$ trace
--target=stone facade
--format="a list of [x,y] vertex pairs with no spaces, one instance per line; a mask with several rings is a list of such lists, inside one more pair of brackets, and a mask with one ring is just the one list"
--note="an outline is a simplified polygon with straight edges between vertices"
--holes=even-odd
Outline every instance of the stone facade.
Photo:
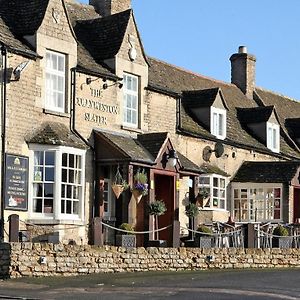
[[110,247],[80,246],[44,244],[34,243],[9,243],[11,244],[0,244],[0,257],[1,255],[0,273],[1,277],[9,278],[47,276],[68,276],[83,275],[95,273],[136,272],[155,271],[176,271],[191,270],[224,269],[275,268],[296,267],[300,267],[300,249],[229,249],[171,248],[136,248],[128,249],[120,247]]

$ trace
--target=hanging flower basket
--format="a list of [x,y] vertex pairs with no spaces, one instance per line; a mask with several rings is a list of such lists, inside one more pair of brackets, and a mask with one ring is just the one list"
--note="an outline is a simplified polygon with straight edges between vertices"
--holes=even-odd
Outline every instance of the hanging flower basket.
[[148,188],[147,179],[147,175],[143,172],[138,171],[135,175],[134,177],[134,181],[132,189],[132,193],[137,202],[138,203],[139,203],[142,197],[148,194]]
[[119,198],[121,194],[124,190],[124,186],[121,184],[113,184],[112,187],[112,189],[117,199]]

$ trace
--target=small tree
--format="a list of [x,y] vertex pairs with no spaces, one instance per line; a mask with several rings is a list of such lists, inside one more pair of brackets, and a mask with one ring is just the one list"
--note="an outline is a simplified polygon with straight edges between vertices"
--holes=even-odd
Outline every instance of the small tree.
[[[158,217],[162,215],[164,215],[167,210],[166,206],[163,200],[155,200],[155,201],[148,204],[148,206],[149,214],[154,216],[154,225],[155,230],[157,230],[159,229],[158,224]],[[156,231],[156,239],[159,240],[159,233],[160,232]]]
[[[191,229],[194,230],[195,228],[194,224],[195,220],[195,218],[199,213],[199,209],[197,205],[193,203],[189,203],[185,208],[185,212],[187,216],[188,216],[191,222]],[[195,234],[196,233],[192,232],[192,239],[194,239]]]

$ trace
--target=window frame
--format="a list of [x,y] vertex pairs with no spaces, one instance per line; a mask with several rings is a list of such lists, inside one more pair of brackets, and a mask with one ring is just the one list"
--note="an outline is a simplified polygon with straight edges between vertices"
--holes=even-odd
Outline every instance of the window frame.
[[[227,132],[227,114],[225,109],[217,108],[212,106],[211,109],[211,115],[210,122],[211,134],[218,138],[223,140],[226,138]],[[220,134],[220,128],[222,132]],[[216,116],[217,118],[214,117]],[[221,118],[221,122],[220,120]],[[221,128],[220,126],[221,124]]]
[[[278,124],[267,122],[266,130],[267,142],[267,148],[274,152],[279,153],[280,151],[280,127]],[[275,145],[274,146],[274,141],[277,144]],[[271,130],[271,135],[270,133]],[[275,136],[275,140],[274,138]]]
[[[29,156],[30,165],[29,163],[29,216],[30,219],[41,220],[39,219],[49,220],[61,220],[84,221],[84,213],[85,175],[85,162],[86,150],[78,149],[62,146],[53,146],[45,145],[31,144],[29,147],[30,151]],[[38,212],[34,212],[33,205],[33,200],[34,192],[33,188],[34,180],[34,153],[38,151],[54,152],[55,157],[54,160],[54,171],[53,204],[53,213]],[[64,153],[79,155],[81,158],[81,171],[80,180],[79,203],[78,214],[67,214],[61,212],[62,194],[61,194],[63,182],[62,181],[62,154]]]
[[[232,183],[231,190],[231,213],[233,217],[236,221],[248,223],[249,222],[282,222],[283,218],[283,185],[278,183]],[[235,211],[239,210],[239,214],[244,213],[240,208],[235,210],[235,201],[241,201],[241,199],[245,199],[246,209],[241,209],[246,212],[247,218],[239,218]],[[263,204],[263,209],[259,209],[263,214],[263,218],[257,218],[254,211],[255,207],[260,205]],[[258,198],[255,203],[253,199],[255,194],[254,191],[255,190],[257,194],[257,190],[263,191],[262,195],[263,199]],[[273,193],[273,207],[267,202],[271,193],[269,192]],[[275,216],[275,211],[279,213],[279,218],[269,218],[270,212]],[[275,190],[280,188],[280,194],[276,196]],[[239,190],[238,197],[235,197],[235,190]],[[245,196],[243,198],[241,190],[246,190],[243,195]],[[280,201],[279,204],[276,205],[276,201]],[[273,190],[273,192],[270,191]]]
[[[199,182],[198,187],[199,189],[204,188],[208,190],[209,190],[209,201],[205,207],[203,207],[203,210],[215,210],[226,211],[227,209],[227,188],[228,182],[227,177],[217,174],[205,174],[199,176]],[[204,179],[205,178],[209,179],[209,183],[204,183],[200,178]],[[218,182],[218,186],[214,186],[215,180],[219,181]],[[218,202],[217,206],[213,205],[215,200],[219,201]],[[224,183],[224,187],[221,187],[221,181],[225,182]],[[221,201],[224,205],[224,207],[221,207]],[[222,190],[224,196],[221,196],[221,192]],[[217,195],[214,193],[217,192]]]
[[[66,110],[66,87],[67,71],[66,73],[67,67],[67,55],[59,52],[53,51],[48,49],[46,50],[45,61],[45,100],[44,104],[45,108],[46,109],[57,112],[64,113]],[[48,57],[47,59],[48,53],[52,58],[52,56],[56,56],[58,58],[63,58],[63,64],[64,70],[62,71],[58,70],[58,66],[57,69],[51,68],[48,65]],[[51,83],[47,78],[48,75],[52,76],[56,76],[56,80],[57,79],[62,76],[62,92],[58,89],[54,90],[50,87]],[[58,94],[62,94],[62,106],[58,106],[57,104],[58,103],[54,104],[53,103],[58,101],[57,96]],[[54,93],[56,96],[55,100],[54,98]]]
[[[139,119],[140,99],[140,95],[139,91],[140,89],[140,81],[139,76],[132,74],[124,72],[123,75],[123,125],[127,127],[138,128],[139,126]],[[126,81],[126,77],[135,79],[136,81],[136,89],[135,91],[127,88]],[[136,99],[136,107],[133,108],[128,106],[127,97],[128,96],[135,97]],[[129,110],[136,113],[136,118],[135,122],[129,122],[127,118],[127,113]],[[132,115],[131,113],[131,117],[132,119]]]

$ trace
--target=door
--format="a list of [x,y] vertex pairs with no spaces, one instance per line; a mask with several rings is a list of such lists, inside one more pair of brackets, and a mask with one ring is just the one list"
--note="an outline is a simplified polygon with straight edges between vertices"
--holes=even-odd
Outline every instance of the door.
[[296,222],[298,218],[300,222],[300,188],[294,188],[294,222]]
[[[175,180],[175,176],[169,176],[165,175],[155,174],[155,200],[163,200],[166,206],[167,210],[165,214],[159,217],[158,223],[159,229],[173,224],[174,217],[175,195],[175,186],[174,184]],[[169,228],[160,232],[159,233],[159,239],[163,240],[167,240],[168,246],[172,246],[172,227]]]

